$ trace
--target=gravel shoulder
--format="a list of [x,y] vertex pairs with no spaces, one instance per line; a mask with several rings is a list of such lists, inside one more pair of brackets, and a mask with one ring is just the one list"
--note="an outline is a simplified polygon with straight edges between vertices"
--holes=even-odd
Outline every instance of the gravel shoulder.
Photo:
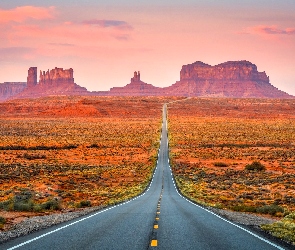
[[[5,242],[14,238],[29,234],[35,231],[46,228],[64,222],[71,220],[90,213],[103,209],[105,207],[100,206],[94,207],[82,209],[78,211],[66,212],[53,214],[49,215],[39,216],[30,217],[25,219],[19,223],[15,224],[9,231],[4,231],[0,232],[0,242]],[[259,225],[264,224],[268,224],[272,223],[276,221],[275,219],[267,218],[260,216],[246,213],[236,212],[231,211],[212,208],[207,209],[229,220],[239,224],[253,227],[259,229]]]
[[105,207],[99,206],[95,207],[85,208],[77,211],[57,213],[47,215],[30,217],[25,219],[19,223],[17,223],[13,226],[12,226],[10,230],[0,232],[0,244],[7,241],[11,240],[11,239],[26,235],[33,232],[64,222],[86,215],[99,210],[103,209]]

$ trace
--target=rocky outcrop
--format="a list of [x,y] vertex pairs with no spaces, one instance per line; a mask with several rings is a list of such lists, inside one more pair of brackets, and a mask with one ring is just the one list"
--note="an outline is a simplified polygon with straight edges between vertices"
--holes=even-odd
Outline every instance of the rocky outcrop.
[[202,62],[198,61],[192,64],[184,65],[180,73],[180,80],[194,79],[195,80],[233,80],[246,81],[244,80],[260,81],[269,83],[269,78],[265,72],[258,72],[256,65],[250,62],[246,61],[231,61],[216,65],[217,66],[211,66]]
[[55,68],[49,71],[40,71],[39,80],[37,84],[37,67],[32,67],[28,70],[27,85],[25,83],[5,85],[6,83],[0,85],[0,101],[10,98],[34,98],[53,95],[110,96],[180,96],[203,97],[219,97],[242,98],[295,98],[271,85],[268,77],[265,72],[259,72],[256,65],[248,61],[231,61],[212,66],[199,61],[194,63],[182,66],[180,73],[180,80],[168,87],[160,88],[143,82],[140,77],[140,72],[135,71],[130,83],[123,87],[114,87],[107,91],[96,91],[90,92],[85,88],[78,85],[74,82],[73,69]]
[[5,83],[0,83],[0,101],[4,101],[20,93],[21,92],[26,88],[27,84],[26,82],[3,82]]
[[37,67],[30,67],[28,71],[27,83],[27,87],[29,88],[33,87],[37,85]]
[[163,89],[164,95],[179,96],[197,96],[247,98],[291,98],[291,96],[270,84],[269,79],[265,72],[258,72],[256,65],[246,61],[231,61],[213,66],[197,61],[197,62],[183,66],[180,73],[180,80],[171,86]]
[[45,96],[56,95],[90,95],[86,88],[82,87],[78,85],[74,82],[73,73],[73,68],[68,69],[58,68],[57,67],[49,71],[45,72],[40,71],[39,82],[37,84],[37,67],[31,67],[28,71],[27,83],[27,87],[20,93],[14,96],[13,95],[13,99],[22,98],[36,98]]
[[131,83],[123,87],[115,87],[111,88],[107,95],[114,96],[154,96],[161,95],[162,91],[162,89],[146,83],[140,80],[140,74],[139,70],[138,72],[134,71],[134,76],[135,77],[131,78]]
[[74,84],[73,71],[73,69],[72,68],[68,69],[58,68],[56,66],[56,68],[46,72],[44,71],[40,71],[39,84],[44,85],[57,85],[55,86],[62,85],[67,85]]
[[116,96],[180,96],[203,97],[219,97],[242,98],[294,98],[294,97],[278,89],[269,83],[269,78],[265,72],[259,72],[256,65],[246,61],[231,61],[213,66],[197,61],[197,62],[183,66],[180,72],[180,80],[171,86],[162,88],[156,87],[150,84],[145,83],[140,80],[140,72],[134,72],[134,77],[131,79],[131,83],[123,87],[116,87],[109,89],[111,91],[93,92],[93,95]]

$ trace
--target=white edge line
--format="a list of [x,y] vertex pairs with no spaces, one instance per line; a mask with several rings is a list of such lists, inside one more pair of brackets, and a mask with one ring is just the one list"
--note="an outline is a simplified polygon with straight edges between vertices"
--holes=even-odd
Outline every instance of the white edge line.
[[[179,196],[187,201],[193,205],[198,207],[205,211],[206,211],[211,214],[228,223],[242,230],[259,239],[278,249],[282,250],[286,250],[285,249],[275,244],[252,232],[234,223],[207,209],[195,203],[194,203],[188,199],[178,192],[178,191],[174,182],[174,179],[172,178],[173,183],[176,190]],[[170,170],[171,170],[170,164],[169,166]]]
[[56,232],[73,225],[83,221],[87,219],[91,218],[99,214],[107,211],[116,207],[121,206],[128,203],[132,200],[134,200],[146,194],[149,190],[153,182],[154,176],[158,168],[158,166],[156,166],[156,167],[153,174],[153,178],[150,183],[148,187],[145,192],[144,191],[141,195],[137,196],[130,200],[124,202],[107,208],[101,211],[97,212],[93,214],[78,220],[64,226],[60,227],[56,229],[46,233],[34,238],[24,242],[12,247],[7,249],[8,250],[12,250],[20,247],[30,243],[46,236]]

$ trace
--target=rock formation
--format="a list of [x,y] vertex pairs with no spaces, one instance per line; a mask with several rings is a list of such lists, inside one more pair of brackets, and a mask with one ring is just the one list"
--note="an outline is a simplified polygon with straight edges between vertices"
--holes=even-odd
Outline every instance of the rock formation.
[[63,68],[57,68],[56,66],[56,68],[46,72],[44,71],[40,71],[39,84],[44,85],[55,85],[70,84],[74,84],[73,71],[73,69],[72,68],[63,70]]
[[115,87],[111,88],[107,95],[114,96],[154,96],[161,95],[162,91],[162,89],[146,83],[140,80],[140,74],[139,70],[138,72],[134,71],[134,76],[135,77],[131,78],[131,83],[123,87]]
[[5,83],[0,83],[0,101],[4,101],[18,94],[24,90],[26,88],[27,84],[26,82],[3,82]]
[[180,73],[180,80],[171,86],[163,89],[164,91],[164,95],[181,96],[198,96],[221,97],[246,98],[288,98],[293,97],[286,93],[277,89],[277,88],[270,84],[269,79],[265,72],[258,72],[256,65],[246,61],[231,61],[212,66],[199,61],[183,66]]
[[30,67],[28,71],[27,83],[27,87],[29,88],[33,87],[37,85],[37,67]]
[[141,81],[140,72],[135,71],[130,83],[123,87],[114,87],[107,91],[96,91],[90,92],[85,88],[78,85],[74,82],[73,69],[55,68],[49,71],[40,71],[39,82],[37,84],[37,67],[31,67],[28,71],[27,84],[23,83],[8,83],[0,84],[0,101],[10,98],[34,98],[53,95],[116,96],[180,96],[203,97],[219,97],[242,98],[295,98],[270,84],[269,78],[265,72],[259,72],[255,64],[248,61],[231,61],[212,66],[199,61],[194,63],[182,66],[180,73],[180,80],[168,87],[160,88]]
[[45,96],[56,95],[90,95],[86,88],[80,86],[74,83],[73,72],[72,68],[68,69],[58,68],[57,67],[49,71],[45,72],[40,71],[39,83],[37,83],[37,67],[31,67],[28,71],[27,83],[27,87],[20,93],[13,97],[14,99],[19,98],[36,98]]

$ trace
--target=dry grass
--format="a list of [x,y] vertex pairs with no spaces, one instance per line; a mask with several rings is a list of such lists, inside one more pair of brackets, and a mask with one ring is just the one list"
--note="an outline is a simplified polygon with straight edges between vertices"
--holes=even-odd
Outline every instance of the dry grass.
[[[51,97],[42,99],[8,102],[0,105],[2,111],[0,135],[0,206],[4,209],[0,216],[6,217],[7,226],[13,222],[13,211],[26,211],[25,216],[29,216],[39,213],[66,208],[70,209],[93,205],[104,205],[113,204],[137,195],[145,189],[151,177],[155,164],[160,135],[162,106],[166,99],[156,98],[145,98],[73,97]],[[9,216],[4,210],[11,211]],[[23,215],[16,213],[18,217]]]
[[[245,99],[208,99],[194,98],[186,101],[176,103],[169,105],[169,124],[172,167],[178,183],[183,192],[196,201],[213,206],[241,211],[267,213],[277,216],[282,216],[290,211],[295,210],[295,186],[293,181],[295,176],[295,100],[267,100]],[[244,167],[254,161],[260,162],[266,167],[266,171],[247,171]]]

